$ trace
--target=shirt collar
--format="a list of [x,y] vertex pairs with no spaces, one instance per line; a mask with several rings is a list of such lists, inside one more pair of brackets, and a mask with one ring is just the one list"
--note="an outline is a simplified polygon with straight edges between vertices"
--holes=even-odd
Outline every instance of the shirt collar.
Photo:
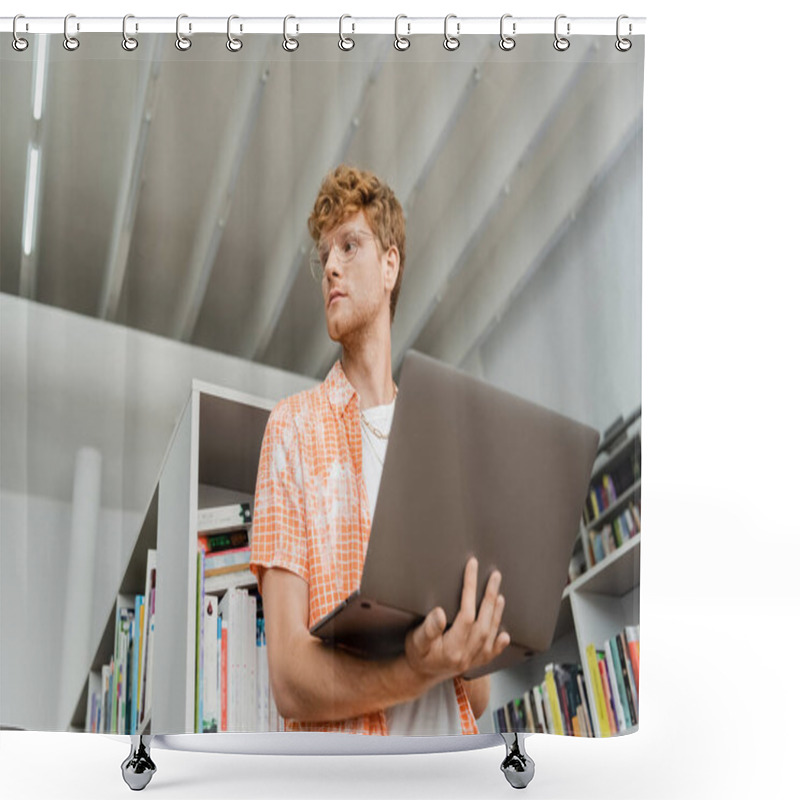
[[343,416],[347,407],[355,395],[357,399],[357,392],[347,378],[342,367],[340,360],[337,360],[329,372],[324,382],[324,384],[331,406]]

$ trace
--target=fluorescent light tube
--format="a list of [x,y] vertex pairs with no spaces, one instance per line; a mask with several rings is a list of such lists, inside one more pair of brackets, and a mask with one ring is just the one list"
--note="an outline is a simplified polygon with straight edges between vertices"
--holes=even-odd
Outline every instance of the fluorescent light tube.
[[23,223],[23,248],[25,255],[30,255],[32,251],[36,224],[36,212],[37,206],[36,197],[38,188],[39,166],[39,146],[30,146],[29,151],[27,177]]
[[47,59],[49,43],[49,37],[45,36],[38,36],[36,43],[37,53],[35,62],[33,104],[33,119],[39,121],[42,117],[44,102],[46,71],[47,73]]

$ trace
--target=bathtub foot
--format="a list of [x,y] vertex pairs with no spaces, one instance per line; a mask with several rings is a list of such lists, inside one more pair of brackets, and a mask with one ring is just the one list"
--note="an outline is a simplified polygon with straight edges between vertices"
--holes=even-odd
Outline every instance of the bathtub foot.
[[149,783],[156,770],[156,766],[150,757],[150,747],[151,735],[131,735],[131,750],[129,755],[123,762],[121,766],[123,779],[131,789],[136,791],[144,789]]
[[501,769],[510,785],[515,788],[522,789],[528,785],[534,776],[535,766],[533,761],[526,753],[524,747],[524,738],[516,733],[501,733],[506,747],[507,755],[501,765]]

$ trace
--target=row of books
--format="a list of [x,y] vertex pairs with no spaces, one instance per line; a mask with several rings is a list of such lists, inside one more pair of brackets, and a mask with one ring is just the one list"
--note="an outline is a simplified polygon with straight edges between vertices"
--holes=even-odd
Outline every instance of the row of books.
[[145,594],[119,597],[117,604],[114,651],[110,662],[102,666],[99,681],[91,680],[88,704],[86,729],[92,732],[123,734],[134,734],[143,729],[149,717],[152,705],[152,688],[148,678],[152,673],[156,604],[156,550],[150,549],[147,554]]
[[640,479],[640,466],[638,440],[631,452],[630,457],[616,463],[612,469],[605,471],[592,479],[583,513],[584,524],[589,525],[606,511],[627,491]]
[[639,625],[629,626],[604,642],[600,651],[591,643],[586,651],[591,693],[587,689],[586,679],[581,665],[569,663],[551,663],[546,666],[543,682],[494,711],[494,723],[496,732],[534,732],[576,736],[607,737],[629,730],[638,724],[639,710]]
[[641,512],[639,504],[631,501],[611,522],[607,523],[599,530],[589,530],[589,555],[593,566],[622,546],[634,536],[641,532]]
[[586,648],[587,664],[595,702],[596,719],[602,737],[624,732],[638,724],[639,708],[638,698],[639,690],[639,625],[626,627],[614,636],[604,641],[602,650],[597,650],[593,643]]
[[520,698],[516,698],[494,712],[494,724],[497,732],[521,731],[590,737],[595,735],[591,717],[583,672],[580,665],[567,663],[550,663],[545,668],[545,677],[542,683],[533,687]]
[[201,549],[198,553],[198,594],[195,715],[195,732],[255,732],[283,730],[283,721],[278,713],[271,693],[263,612],[260,607],[260,597],[243,588],[233,587],[227,590],[221,599],[204,591],[204,568],[205,554]]

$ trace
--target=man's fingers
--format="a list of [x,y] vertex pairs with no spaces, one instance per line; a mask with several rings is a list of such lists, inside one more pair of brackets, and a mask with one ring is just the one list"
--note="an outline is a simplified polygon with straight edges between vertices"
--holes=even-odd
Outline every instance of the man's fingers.
[[510,643],[510,636],[507,632],[503,631],[496,637],[493,650],[493,657],[497,657]]
[[493,623],[502,576],[498,570],[494,570],[491,575],[487,584],[481,604],[478,619],[477,621],[483,630],[488,629]]
[[442,608],[438,607],[432,610],[425,618],[422,623],[414,630],[413,635],[414,644],[419,653],[423,656],[429,652],[432,644],[442,633],[446,626],[446,616]]
[[476,615],[476,599],[477,585],[478,563],[477,559],[473,556],[468,561],[465,567],[460,610],[459,615],[466,621],[470,623],[474,622]]

